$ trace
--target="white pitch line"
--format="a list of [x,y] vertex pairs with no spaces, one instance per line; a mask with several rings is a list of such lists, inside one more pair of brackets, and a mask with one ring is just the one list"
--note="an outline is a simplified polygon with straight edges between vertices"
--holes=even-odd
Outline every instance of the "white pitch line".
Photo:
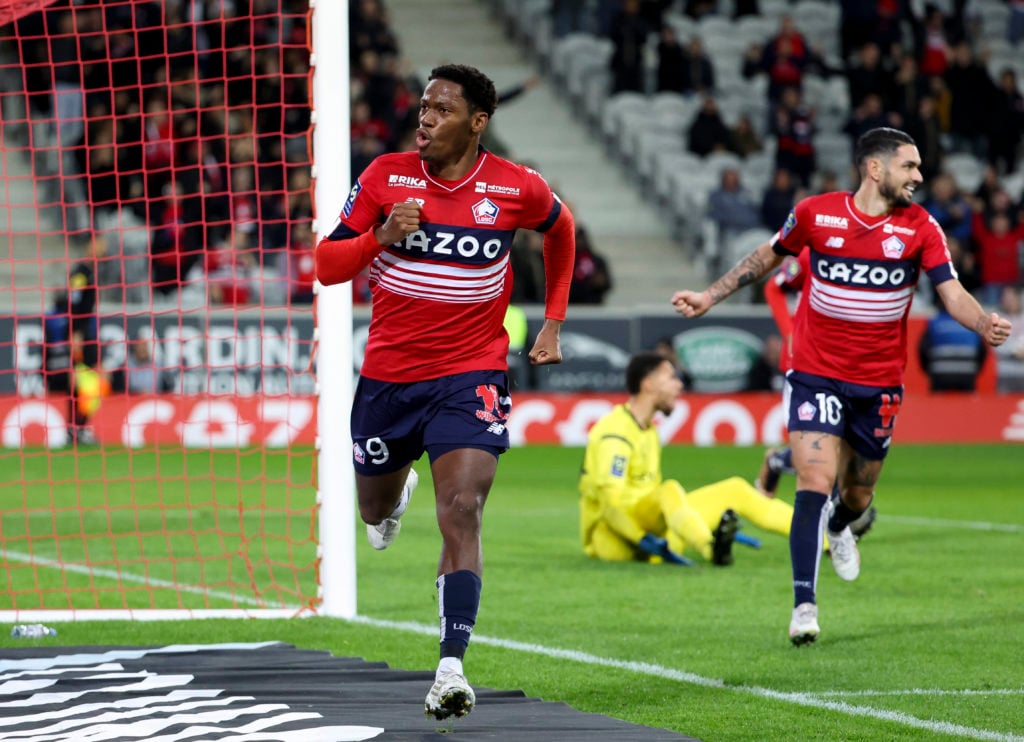
[[817,691],[805,694],[810,697],[857,697],[880,696],[997,696],[1024,696],[1024,687],[1015,689],[990,689],[986,690],[964,689],[956,690],[934,689],[880,690],[842,691]]
[[[473,634],[472,642],[525,653],[578,662],[585,664],[612,668],[703,687],[743,693],[810,707],[834,711],[852,716],[870,717],[946,735],[997,742],[1024,742],[1024,736],[974,728],[948,722],[921,719],[905,713],[827,700],[810,693],[783,692],[757,686],[728,685],[722,680],[652,664],[606,658],[575,650],[567,650]],[[358,616],[351,622],[382,628],[393,629],[436,637],[438,627],[414,622],[397,622]]]
[[[123,582],[129,582],[159,588],[171,588],[180,592],[195,594],[253,606],[266,607],[266,602],[247,596],[206,589],[200,586],[186,585],[143,575],[96,567],[64,563],[57,560],[4,549],[1,553],[8,560],[79,574],[101,577]],[[293,606],[281,606],[287,608]]]
[[1024,525],[985,522],[981,521],[968,521],[908,516],[891,515],[882,513],[878,517],[879,522],[890,522],[923,526],[947,528],[956,528],[968,530],[993,531],[1013,533],[1024,533]]

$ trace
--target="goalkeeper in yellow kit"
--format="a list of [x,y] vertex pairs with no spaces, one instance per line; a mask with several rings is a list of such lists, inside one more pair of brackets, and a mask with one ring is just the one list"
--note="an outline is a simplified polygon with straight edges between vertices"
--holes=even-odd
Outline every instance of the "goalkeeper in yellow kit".
[[626,384],[630,397],[599,420],[590,431],[579,484],[582,544],[586,555],[605,560],[659,560],[679,564],[692,564],[681,554],[688,546],[716,565],[727,565],[733,563],[732,546],[736,539],[758,546],[757,540],[738,536],[739,515],[763,529],[788,536],[792,517],[792,507],[783,501],[768,498],[740,477],[734,477],[688,492],[676,480],[663,480],[661,472],[661,443],[653,423],[654,413],[670,414],[683,387],[673,364],[662,355],[643,351],[631,359],[626,372]]

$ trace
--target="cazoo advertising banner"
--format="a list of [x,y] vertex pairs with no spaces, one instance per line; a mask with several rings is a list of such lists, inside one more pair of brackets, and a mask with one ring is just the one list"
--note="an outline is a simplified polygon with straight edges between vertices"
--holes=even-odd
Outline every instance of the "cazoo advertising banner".
[[[98,328],[103,367],[114,376],[125,365],[131,340],[146,339],[153,349],[154,363],[167,380],[165,395],[137,396],[116,392],[105,399],[93,422],[102,442],[134,447],[161,442],[175,442],[194,447],[313,444],[315,436],[315,356],[311,313],[270,314],[222,311],[205,313],[103,315]],[[668,442],[704,445],[773,443],[784,439],[784,416],[778,394],[741,392],[750,366],[760,351],[761,339],[775,330],[766,313],[684,321],[673,315],[639,315],[594,310],[578,312],[562,329],[563,364],[533,368],[514,357],[513,412],[509,427],[514,445],[537,443],[581,445],[592,422],[623,397],[624,371],[631,354],[667,338],[691,374],[694,382],[671,417],[661,422],[662,437]],[[63,404],[46,397],[42,378],[43,336],[40,317],[0,316],[0,433],[3,446],[63,445],[66,437]],[[912,355],[907,378],[907,398],[896,425],[896,438],[901,441],[1024,441],[1024,411],[1020,397],[991,394],[984,383],[980,395],[930,396]],[[361,362],[370,318],[357,313],[353,329],[354,375]],[[543,322],[539,314],[530,314],[530,340]]]

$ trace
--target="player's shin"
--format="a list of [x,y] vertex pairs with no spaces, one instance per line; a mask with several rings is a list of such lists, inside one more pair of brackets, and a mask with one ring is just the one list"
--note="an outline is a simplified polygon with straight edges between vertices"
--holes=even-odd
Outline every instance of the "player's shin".
[[790,548],[793,578],[794,606],[815,602],[816,582],[824,522],[824,515],[828,498],[826,494],[807,490],[796,491],[790,535]]

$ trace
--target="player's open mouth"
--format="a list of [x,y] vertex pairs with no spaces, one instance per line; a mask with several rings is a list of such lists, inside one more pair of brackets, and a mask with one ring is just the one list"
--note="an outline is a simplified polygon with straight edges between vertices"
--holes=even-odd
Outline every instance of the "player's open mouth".
[[422,149],[427,146],[431,141],[430,136],[422,129],[418,129],[416,132],[415,142],[417,147]]

